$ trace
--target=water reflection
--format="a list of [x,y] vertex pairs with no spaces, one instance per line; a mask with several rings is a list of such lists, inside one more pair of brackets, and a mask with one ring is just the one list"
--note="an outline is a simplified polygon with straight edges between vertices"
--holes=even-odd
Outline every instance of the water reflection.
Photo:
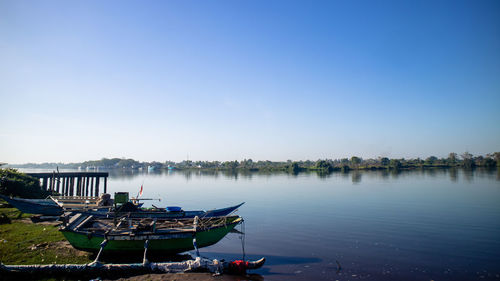
[[[144,181],[144,198],[161,198],[161,206],[181,206],[186,210],[219,208],[245,201],[246,203],[238,212],[245,220],[245,250],[249,259],[267,258],[266,266],[254,272],[270,280],[437,280],[479,280],[476,271],[491,277],[480,280],[493,280],[500,272],[497,266],[500,262],[500,204],[500,169],[458,169],[374,170],[324,173],[312,171],[295,174],[283,172],[229,171],[201,170],[175,171],[160,170],[149,173],[142,171],[111,171],[108,187],[111,192],[128,191],[135,195]],[[227,260],[241,257],[242,248],[240,235],[230,233],[222,242],[202,250],[204,256]],[[342,266],[342,275],[336,273],[336,259]]]
[[464,177],[465,180],[470,183],[471,182],[473,181],[474,177],[474,173],[475,169],[463,169],[463,173]]
[[449,168],[449,172],[450,180],[453,182],[457,182],[458,180],[458,172],[456,168],[451,168],[450,170]]
[[[430,177],[435,178],[436,178],[438,171],[438,169],[434,168],[426,170],[425,170]],[[439,169],[440,172],[444,170],[440,169]],[[422,171],[424,171],[423,169]]]
[[352,173],[352,182],[353,184],[357,184],[361,182],[362,177],[362,173],[359,171],[355,171],[353,172]]
[[[393,179],[397,179],[403,172],[399,169],[393,169],[391,170],[390,171],[391,176]],[[416,170],[417,173],[420,171]]]
[[389,179],[389,174],[390,176],[389,170],[385,169],[383,171],[382,169],[379,173],[381,178],[385,180]]
[[167,176],[182,175],[186,181],[192,181],[194,176],[195,178],[211,177],[216,179],[220,177],[237,181],[237,180],[242,179],[250,181],[256,177],[260,178],[286,175],[292,177],[315,176],[319,179],[326,180],[334,176],[339,176],[345,179],[349,178],[353,184],[357,184],[361,183],[363,176],[367,175],[385,180],[393,179],[397,179],[401,177],[424,177],[437,178],[447,175],[451,182],[458,182],[461,175],[466,182],[473,182],[476,176],[487,177],[495,180],[500,181],[500,168],[486,169],[479,168],[473,169],[450,168],[438,169],[424,169],[402,170],[392,169],[337,171],[332,172],[316,171],[302,171],[298,172],[276,171],[225,170],[220,171],[216,170],[162,170],[146,171],[121,169],[111,170],[108,171],[111,178],[117,178],[129,180],[139,177],[159,177]]

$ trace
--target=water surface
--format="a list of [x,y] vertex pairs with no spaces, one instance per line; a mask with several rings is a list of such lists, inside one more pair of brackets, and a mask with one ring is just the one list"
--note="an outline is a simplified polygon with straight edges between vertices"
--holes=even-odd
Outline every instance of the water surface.
[[[211,209],[246,202],[238,212],[245,220],[244,231],[244,247],[247,258],[256,259],[263,256],[268,259],[265,267],[256,271],[266,280],[500,280],[500,175],[497,170],[489,171],[482,170],[468,171],[448,169],[392,173],[384,171],[337,173],[322,175],[311,173],[290,174],[232,173],[169,171],[144,172],[111,171],[108,186],[109,192],[128,191],[134,195],[144,186],[144,198],[161,198],[162,201],[148,201],[148,205],[165,206],[181,206],[185,209]],[[216,245],[201,249],[203,257],[237,259],[242,257],[242,235],[231,233]]]

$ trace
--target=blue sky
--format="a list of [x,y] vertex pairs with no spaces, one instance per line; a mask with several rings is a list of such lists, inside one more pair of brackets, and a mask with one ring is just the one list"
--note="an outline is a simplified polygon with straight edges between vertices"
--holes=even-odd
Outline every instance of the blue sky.
[[365,158],[382,156],[409,157],[447,156],[448,152],[484,154],[500,150],[500,2],[495,1],[15,1],[0,0],[0,96],[2,103],[0,114],[0,161],[11,163],[40,162],[73,162],[106,157],[128,157],[143,161],[192,160],[270,160],[340,158],[355,155]]

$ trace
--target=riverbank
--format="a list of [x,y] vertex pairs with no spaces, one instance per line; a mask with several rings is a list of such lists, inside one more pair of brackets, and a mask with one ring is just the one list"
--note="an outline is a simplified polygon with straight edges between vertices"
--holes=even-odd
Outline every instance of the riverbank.
[[452,152],[445,158],[439,158],[435,156],[430,156],[426,158],[415,158],[411,159],[382,157],[366,159],[357,156],[353,156],[349,158],[333,159],[272,161],[266,160],[253,161],[252,159],[244,159],[240,161],[196,161],[186,160],[178,162],[171,161],[159,162],[155,161],[151,162],[142,162],[132,159],[116,158],[86,161],[77,163],[41,163],[39,164],[31,163],[12,165],[8,167],[26,169],[45,169],[49,170],[70,169],[86,170],[87,171],[124,169],[127,170],[144,170],[150,172],[158,170],[171,170],[202,169],[224,171],[244,170],[251,171],[287,171],[296,173],[302,171],[321,171],[325,172],[353,170],[401,169],[453,168],[464,168],[485,167],[489,168],[500,167],[500,152],[489,153],[483,156],[481,155],[475,156],[467,152],[460,155]]
[[91,254],[74,249],[58,230],[58,222],[47,222],[33,223],[30,218],[33,216],[27,214],[23,214],[18,210],[14,208],[8,208],[4,202],[0,200],[0,217],[2,221],[0,225],[0,261],[5,264],[18,264],[22,265],[31,264],[44,264],[81,263],[87,263],[92,261]]
[[[49,264],[84,264],[92,262],[95,258],[95,255],[74,249],[58,230],[59,222],[41,222],[33,223],[31,219],[32,215],[23,214],[17,209],[8,207],[6,203],[0,200],[0,262],[10,265]],[[117,279],[121,280],[168,280],[191,281],[197,280],[201,281],[208,280],[230,281],[237,280],[260,280],[258,276],[237,276],[225,275],[214,277],[209,273],[203,273],[158,274],[149,274]],[[128,257],[104,257],[102,262],[126,262]],[[17,276],[0,276],[0,280],[16,280]],[[127,262],[141,262],[142,256],[140,257],[131,257]],[[181,259],[187,257],[179,255],[172,258]],[[150,260],[161,259],[161,257],[151,257]]]

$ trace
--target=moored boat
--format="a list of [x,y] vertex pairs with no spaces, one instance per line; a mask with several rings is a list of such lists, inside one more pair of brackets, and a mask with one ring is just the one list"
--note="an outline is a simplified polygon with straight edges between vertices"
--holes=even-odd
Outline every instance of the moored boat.
[[48,216],[58,216],[63,214],[64,212],[83,213],[97,217],[111,217],[125,213],[130,217],[137,218],[155,217],[158,218],[182,218],[207,217],[226,216],[230,214],[240,207],[244,202],[234,206],[206,211],[202,210],[189,210],[185,211],[180,208],[155,208],[151,209],[139,208],[140,204],[127,204],[130,208],[115,209],[111,206],[99,206],[98,201],[100,197],[62,196],[51,196],[46,199],[30,199],[16,198],[0,195],[1,198],[24,213],[37,214]]
[[50,196],[45,199],[29,199],[5,196],[0,194],[0,198],[6,201],[10,204],[24,213],[34,214],[38,214],[46,216],[58,216],[67,211],[80,210],[95,210],[104,209],[104,214],[111,206],[98,206],[99,197],[69,196]]
[[84,210],[76,211],[73,213],[83,213],[87,215],[92,215],[96,217],[106,217],[108,218],[125,215],[131,218],[150,218],[173,219],[193,218],[197,216],[203,218],[225,216],[229,215],[237,210],[237,209],[245,203],[243,201],[242,203],[232,206],[224,208],[210,210],[206,211],[202,210],[190,210],[184,211],[181,207],[153,208],[139,208],[131,204],[128,204],[128,208],[120,209],[121,208],[104,210],[103,209],[95,210]]
[[0,194],[0,198],[1,198],[19,210],[24,213],[35,214],[40,214],[48,216],[58,216],[63,214],[63,209],[55,202],[51,199],[33,199],[13,198]]
[[145,242],[148,241],[150,251],[159,251],[163,253],[173,254],[187,251],[202,247],[213,245],[219,241],[237,225],[242,222],[242,218],[238,216],[219,217],[170,220],[157,218],[139,219],[123,218],[119,220],[100,218],[78,214],[71,218],[60,230],[73,247],[81,250],[93,252],[99,251],[102,242],[107,241],[104,251],[135,252],[144,251]]

